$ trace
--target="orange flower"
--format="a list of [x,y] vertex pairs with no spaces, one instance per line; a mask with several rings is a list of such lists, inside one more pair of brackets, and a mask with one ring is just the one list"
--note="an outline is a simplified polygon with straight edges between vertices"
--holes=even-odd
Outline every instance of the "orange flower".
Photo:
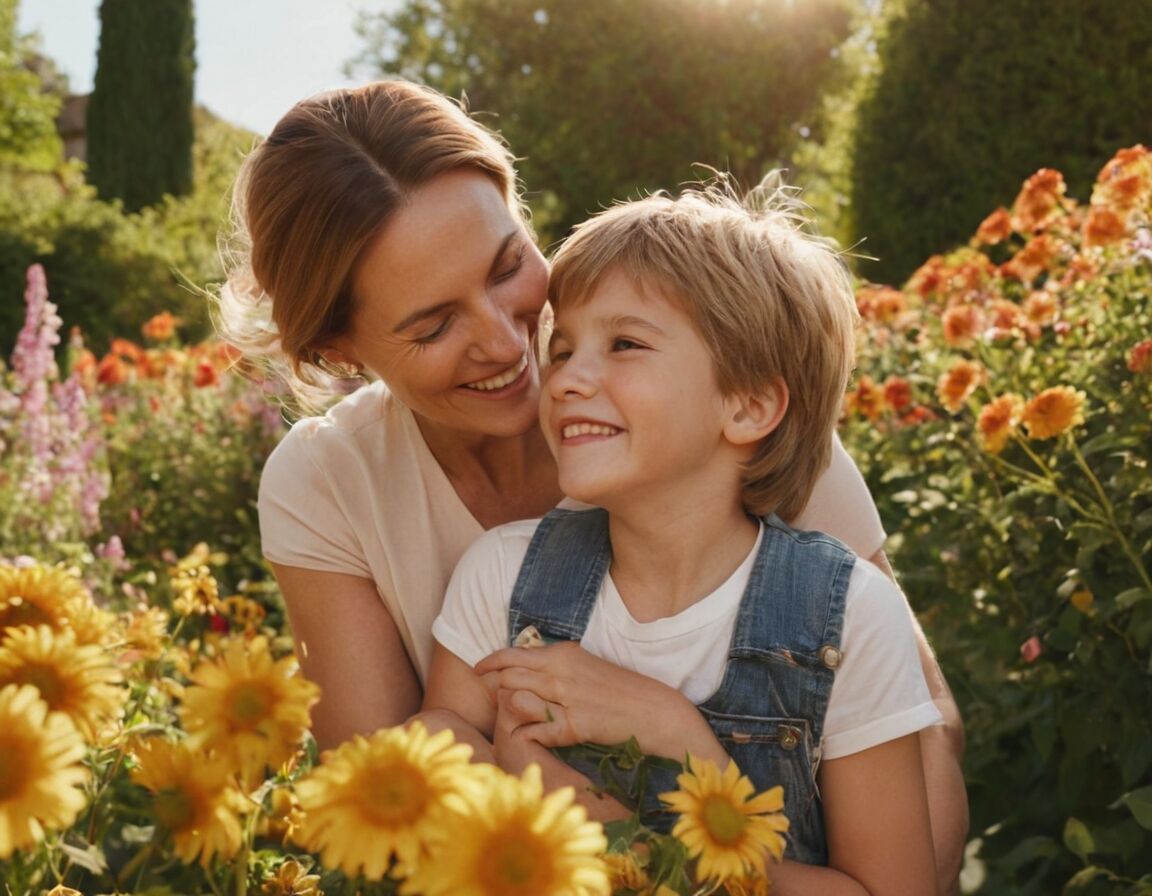
[[984,369],[979,363],[964,359],[959,359],[938,379],[937,394],[941,403],[945,408],[954,413],[960,410],[962,406],[984,379]]
[[154,316],[144,323],[141,329],[142,334],[145,338],[155,341],[162,342],[171,339],[175,334],[175,330],[178,320],[167,310]]
[[206,359],[200,359],[197,363],[194,376],[194,384],[198,387],[204,387],[215,385],[219,380],[216,369],[210,361]]
[[883,391],[884,403],[895,412],[900,413],[910,406],[912,402],[912,390],[909,381],[902,377],[892,376],[885,381]]
[[891,287],[885,286],[865,286],[858,289],[856,295],[857,307],[862,318],[885,323],[889,323],[906,309],[906,301],[902,292]]
[[907,282],[907,288],[913,290],[923,297],[927,297],[937,291],[943,282],[943,257],[939,255],[934,255],[925,262],[912,275]]
[[1092,205],[1097,206],[1109,206],[1120,211],[1130,211],[1147,201],[1152,190],[1152,152],[1142,145],[1119,150],[1099,172],[1092,197]]
[[1056,246],[1046,233],[1032,239],[1011,259],[999,268],[1002,274],[1029,283],[1046,270],[1057,255]]
[[99,363],[96,369],[96,381],[101,384],[108,385],[120,385],[128,380],[128,367],[118,355],[109,352]]
[[1152,373],[1152,339],[1147,339],[1133,346],[1129,354],[1127,365],[1129,370],[1136,374],[1147,373]]
[[1048,224],[1062,208],[1066,187],[1062,174],[1054,169],[1042,168],[1026,180],[1013,205],[1011,223],[1014,230],[1026,234],[1034,233]]
[[134,363],[141,359],[143,355],[143,350],[137,345],[129,340],[121,338],[112,338],[110,345],[110,354],[116,355],[127,361]]
[[1118,214],[1108,209],[1096,207],[1091,210],[1083,228],[1083,242],[1086,247],[1104,246],[1116,243],[1124,239],[1128,231],[1125,223]]
[[1028,322],[1040,326],[1049,325],[1055,320],[1059,307],[1056,295],[1050,291],[1039,290],[1031,293],[1025,300],[1022,307],[1023,313]]
[[1083,422],[1084,418],[1083,410],[1086,399],[1084,392],[1065,386],[1057,386],[1045,390],[1029,401],[1023,409],[1022,421],[1026,427],[1030,438],[1045,439],[1054,437]]
[[846,402],[848,412],[856,412],[870,420],[876,420],[881,416],[884,410],[884,395],[870,376],[862,375],[859,379],[856,390],[848,394]]
[[1011,217],[1007,209],[1001,207],[986,217],[979,227],[975,235],[974,241],[975,245],[995,245],[1007,239],[1012,233]]
[[979,439],[983,447],[991,453],[1000,453],[1019,421],[1023,403],[1019,396],[1012,394],[1006,394],[995,399],[981,410],[977,423]]
[[944,313],[942,319],[944,342],[950,346],[958,346],[968,343],[979,334],[983,326],[983,319],[979,309],[969,303],[948,308]]

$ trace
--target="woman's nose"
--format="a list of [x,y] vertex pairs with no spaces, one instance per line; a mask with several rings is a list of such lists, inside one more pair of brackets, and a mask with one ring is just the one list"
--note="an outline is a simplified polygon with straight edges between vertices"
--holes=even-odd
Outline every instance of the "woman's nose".
[[485,303],[479,319],[475,342],[480,354],[484,355],[484,360],[512,363],[518,360],[528,348],[527,334],[509,309],[503,307],[497,302],[489,300]]

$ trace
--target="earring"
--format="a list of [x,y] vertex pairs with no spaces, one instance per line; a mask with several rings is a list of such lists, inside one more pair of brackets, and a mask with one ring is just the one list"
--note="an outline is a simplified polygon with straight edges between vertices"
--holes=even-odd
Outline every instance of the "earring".
[[336,362],[328,359],[316,352],[312,358],[312,363],[324,373],[329,376],[336,379],[357,379],[362,377],[361,366],[354,362]]

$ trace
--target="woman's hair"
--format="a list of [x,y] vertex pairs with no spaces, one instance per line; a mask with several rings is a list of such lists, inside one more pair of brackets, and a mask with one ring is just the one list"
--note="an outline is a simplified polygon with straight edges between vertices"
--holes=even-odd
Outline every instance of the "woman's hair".
[[741,200],[725,176],[673,198],[664,193],[614,206],[578,226],[554,256],[548,298],[557,313],[566,303],[585,301],[607,273],[622,272],[641,290],[667,298],[689,316],[708,349],[722,393],[760,393],[780,378],[788,388],[789,404],[781,423],[759,446],[744,468],[742,497],[746,511],[759,515],[775,512],[791,520],[806,506],[815,482],[830,460],[833,434],[854,362],[854,331],[858,318],[851,276],[839,252],[826,241],[808,231],[794,190],[779,185],[773,174]]
[[270,362],[288,381],[301,407],[315,411],[323,397],[331,397],[331,380],[316,367],[316,350],[348,328],[353,302],[351,291],[354,269],[364,247],[416,189],[443,172],[473,169],[493,179],[513,212],[527,220],[519,199],[512,155],[500,137],[470,117],[462,106],[429,88],[397,79],[323,93],[297,103],[243,162],[232,192],[232,231],[220,244],[228,278],[216,302],[216,324],[222,336],[252,359]]

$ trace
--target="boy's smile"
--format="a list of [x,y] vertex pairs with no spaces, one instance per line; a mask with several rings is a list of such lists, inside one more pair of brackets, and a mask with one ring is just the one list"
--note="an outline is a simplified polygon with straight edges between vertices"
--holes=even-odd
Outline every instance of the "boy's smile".
[[701,500],[738,500],[740,451],[725,439],[724,426],[734,403],[719,392],[711,356],[688,315],[653,287],[642,288],[618,271],[609,271],[587,298],[565,304],[558,312],[541,401],[541,416],[547,440],[557,458],[561,490],[568,496],[618,512],[639,498],[671,511],[673,504],[688,507]]

